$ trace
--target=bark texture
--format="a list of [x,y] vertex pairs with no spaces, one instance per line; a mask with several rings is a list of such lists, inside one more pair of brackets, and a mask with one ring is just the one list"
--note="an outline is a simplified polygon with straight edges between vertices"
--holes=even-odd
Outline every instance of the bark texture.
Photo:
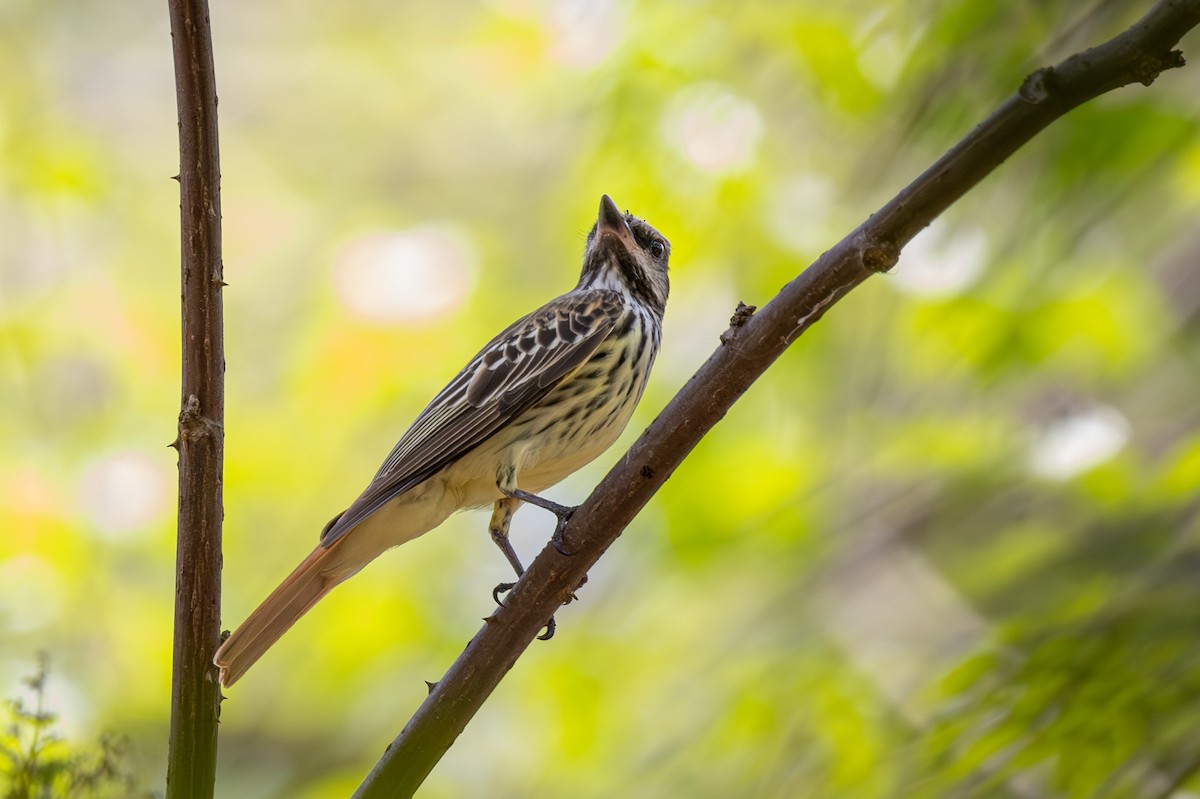
[[224,388],[220,184],[215,77],[207,0],[169,0],[179,123],[181,212],[182,322],[182,394],[176,447],[179,458],[179,492],[171,716],[167,786],[167,799],[211,798],[214,790],[220,694],[212,659],[220,638],[220,602]]

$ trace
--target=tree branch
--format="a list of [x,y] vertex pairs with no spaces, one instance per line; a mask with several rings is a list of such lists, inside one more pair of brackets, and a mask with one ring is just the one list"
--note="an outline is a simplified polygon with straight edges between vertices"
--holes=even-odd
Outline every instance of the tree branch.
[[207,0],[168,0],[174,57],[180,145],[182,305],[182,400],[175,446],[179,455],[179,492],[171,720],[167,780],[167,799],[213,797],[220,695],[212,659],[219,641],[221,554],[223,432],[223,381],[222,278],[217,103]]
[[506,599],[437,684],[355,793],[357,799],[411,796],[521,654],[590,569],[693,448],[780,354],[842,297],[874,273],[890,270],[909,240],[1041,130],[1073,108],[1108,91],[1136,82],[1149,85],[1161,71],[1184,65],[1182,55],[1172,49],[1186,32],[1200,23],[1200,0],[1162,0],[1131,28],[1110,41],[1031,74],[1012,97],[900,193],[791,282],[757,314],[736,313],[717,350],[682,389],[582,505],[567,527],[565,541],[576,554],[566,558],[547,545]]

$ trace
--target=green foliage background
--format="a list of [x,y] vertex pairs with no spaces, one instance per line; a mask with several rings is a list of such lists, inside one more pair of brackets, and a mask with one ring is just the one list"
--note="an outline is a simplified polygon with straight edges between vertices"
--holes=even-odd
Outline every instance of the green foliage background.
[[[529,651],[429,780],[425,796],[1181,797],[1200,790],[1200,405],[1200,68],[1191,66],[1081,108],[1038,138],[917,240],[892,275],[869,280],[787,353],[702,444],[594,571],[580,601],[560,612],[558,637]],[[1149,2],[578,2],[312,3],[214,3],[224,195],[228,396],[224,616],[232,628],[311,547],[324,522],[352,499],[423,404],[499,326],[574,284],[583,240],[604,191],[672,239],[673,288],[661,361],[625,445],[711,352],[738,299],[758,305],[976,124],[1034,69],[1126,28]],[[174,498],[174,426],[178,407],[178,185],[174,91],[165,4],[0,1],[0,686],[18,687],[39,649],[52,653],[49,700],[71,734],[126,733],[146,784],[162,784],[169,700]],[[222,708],[219,796],[345,797],[491,610],[490,589],[508,570],[473,511],[379,561],[324,601],[236,686]],[[519,514],[513,535],[527,557],[545,542],[552,521],[532,508]],[[550,494],[577,502],[620,454],[621,445]],[[402,264],[444,297],[442,306],[413,308]],[[404,260],[379,242],[430,256]],[[1195,33],[1182,46],[1198,61]]]

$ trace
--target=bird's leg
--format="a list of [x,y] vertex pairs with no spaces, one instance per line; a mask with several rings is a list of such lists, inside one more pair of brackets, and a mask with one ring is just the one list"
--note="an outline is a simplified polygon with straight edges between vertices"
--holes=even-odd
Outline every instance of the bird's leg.
[[565,506],[518,488],[507,489],[501,485],[500,490],[508,497],[515,500],[522,501],[549,511],[557,517],[557,523],[550,542],[561,555],[570,556],[575,553],[563,550],[563,536],[566,525],[573,515],[577,511],[579,506]]
[[[500,474],[497,485],[506,496],[495,503],[489,526],[489,534],[513,567],[518,579],[523,575],[525,570],[513,548],[508,535],[512,517],[523,500],[510,494],[505,487],[505,482],[515,484],[515,469],[509,468]],[[493,590],[493,599],[499,605],[504,606],[499,596],[515,587],[515,582],[501,582]],[[541,640],[548,640],[555,634],[556,621],[552,616],[547,623],[545,631],[537,637]]]
[[[512,517],[522,500],[507,496],[495,502],[492,516],[489,525],[489,532],[493,541],[512,565],[518,579],[524,574],[524,568],[514,550],[508,535]],[[511,589],[516,583],[499,583],[493,591],[493,597],[497,604],[502,604],[498,595]]]
[[[574,552],[563,550],[563,535],[565,526],[580,506],[565,506],[526,491],[514,487],[506,488],[502,483],[498,483],[498,487],[509,499],[519,502],[526,502],[554,513],[557,518],[556,527],[550,541],[558,553],[565,556],[574,556]],[[575,592],[587,582],[586,574],[575,589],[568,596],[564,604],[577,600]],[[551,630],[553,627],[553,619],[551,619]]]

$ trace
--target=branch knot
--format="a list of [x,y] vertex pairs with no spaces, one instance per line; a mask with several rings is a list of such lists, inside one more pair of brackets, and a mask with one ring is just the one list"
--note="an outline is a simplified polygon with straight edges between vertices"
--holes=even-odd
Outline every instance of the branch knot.
[[867,245],[861,249],[860,259],[863,268],[873,273],[885,273],[891,270],[899,260],[899,249],[894,243],[885,241],[878,241]]
[[220,435],[222,428],[221,424],[202,414],[200,400],[195,394],[190,394],[185,402],[179,416],[178,427],[178,436],[171,446],[178,450],[186,446],[189,441],[198,440],[213,435]]
[[736,330],[744,325],[753,315],[758,307],[753,305],[748,305],[740,300],[730,320],[729,328],[720,335],[719,339],[722,345],[727,344],[734,338]]
[[1140,53],[1131,60],[1129,71],[1135,80],[1145,86],[1150,86],[1162,72],[1184,66],[1186,62],[1181,51],[1177,50],[1173,50],[1160,54]]
[[1054,73],[1052,67],[1044,67],[1038,69],[1026,77],[1018,91],[1019,96],[1026,102],[1035,105],[1045,102],[1051,95]]

